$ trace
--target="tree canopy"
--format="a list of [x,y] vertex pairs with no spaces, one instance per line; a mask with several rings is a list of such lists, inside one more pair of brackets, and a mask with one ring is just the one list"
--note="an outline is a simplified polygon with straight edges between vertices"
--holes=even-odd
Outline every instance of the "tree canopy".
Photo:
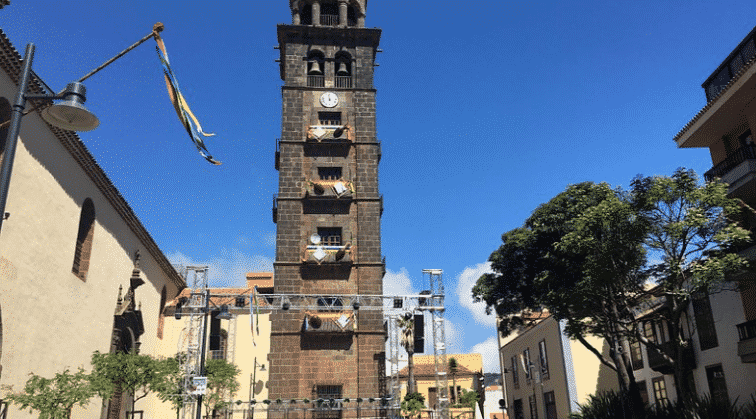
[[[661,351],[659,346],[641,336],[639,322],[648,321],[650,317],[639,318],[634,310],[640,302],[650,297],[649,288],[654,285],[664,296],[668,309],[655,311],[651,316],[668,323],[678,344],[682,345],[681,315],[696,292],[711,292],[729,275],[745,268],[746,262],[733,251],[733,245],[748,238],[748,232],[737,224],[738,214],[748,207],[738,201],[727,197],[727,186],[717,182],[700,185],[694,171],[679,169],[671,176],[636,177],[627,192],[604,183],[586,182],[570,186],[548,202],[538,207],[522,226],[502,234],[503,243],[489,258],[494,272],[481,276],[473,289],[473,300],[486,302],[487,311],[496,310],[501,333],[507,335],[529,323],[528,313],[545,308],[558,320],[565,320],[567,335],[580,341],[596,354],[602,362],[617,371],[623,383],[632,387],[634,383],[625,348],[628,339],[637,340]],[[587,333],[605,338],[610,342],[610,360],[603,356],[584,339]],[[679,368],[679,349],[673,348],[665,359]]]

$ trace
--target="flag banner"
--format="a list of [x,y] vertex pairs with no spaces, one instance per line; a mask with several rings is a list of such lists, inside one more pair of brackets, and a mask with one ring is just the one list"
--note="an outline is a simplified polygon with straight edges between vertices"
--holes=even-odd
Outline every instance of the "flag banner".
[[199,153],[209,162],[215,165],[220,165],[221,163],[213,159],[206,147],[203,140],[200,136],[213,136],[216,134],[203,132],[201,125],[189,107],[180,91],[178,82],[170,66],[167,52],[163,40],[156,33],[155,38],[158,45],[156,49],[163,67],[166,84],[170,99],[177,113],[180,120],[196,147]]

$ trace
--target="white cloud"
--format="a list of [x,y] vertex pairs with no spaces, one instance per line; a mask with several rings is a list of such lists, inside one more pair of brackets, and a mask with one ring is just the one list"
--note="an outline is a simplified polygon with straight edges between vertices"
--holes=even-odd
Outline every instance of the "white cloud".
[[398,271],[387,270],[387,271],[383,279],[383,294],[388,296],[411,295],[416,295],[420,291],[413,290],[412,286],[412,282],[407,270],[403,267]]
[[487,373],[496,373],[500,372],[498,344],[496,336],[492,336],[484,341],[473,346],[470,352],[473,353],[480,353],[483,358],[483,370]]
[[[246,285],[246,273],[251,272],[272,272],[273,268],[273,261],[269,258],[259,255],[249,255],[237,249],[224,249],[220,250],[220,254],[205,260],[195,260],[177,251],[167,255],[170,262],[175,265],[192,266],[208,266],[208,281],[210,287],[241,287]],[[188,286],[192,285],[190,279],[187,279]]]
[[486,314],[485,309],[485,302],[474,303],[472,299],[472,289],[477,281],[483,274],[492,272],[489,262],[466,267],[457,279],[457,286],[456,290],[459,304],[470,311],[475,322],[484,326],[496,326],[495,316]]

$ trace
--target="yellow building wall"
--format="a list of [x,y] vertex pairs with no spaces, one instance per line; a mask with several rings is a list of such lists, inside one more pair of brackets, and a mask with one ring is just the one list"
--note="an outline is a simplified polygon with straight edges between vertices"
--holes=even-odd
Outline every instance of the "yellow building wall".
[[[268,398],[268,374],[270,366],[267,357],[270,351],[270,341],[271,323],[269,314],[260,314],[258,319],[259,333],[253,331],[250,325],[250,316],[248,312],[244,314],[236,314],[232,320],[221,320],[221,328],[227,331],[231,329],[230,322],[236,323],[234,336],[229,336],[229,346],[235,339],[234,362],[241,371],[237,379],[240,385],[239,391],[233,396],[233,401],[242,400],[242,404],[234,404],[231,418],[246,418],[245,412],[250,407],[249,400],[255,398],[258,402],[255,406],[254,417],[260,419],[267,418],[266,407],[261,401]],[[186,351],[185,329],[187,325],[187,316],[178,321],[172,316],[165,316],[164,335],[159,348],[159,356],[170,357],[177,353]],[[176,412],[169,403],[164,403],[154,394],[137,403],[137,410],[145,410],[145,417],[154,418],[168,418],[175,417]],[[256,361],[258,366],[257,370],[253,369]],[[264,365],[266,370],[262,371],[260,365]]]
[[[114,316],[119,287],[126,293],[134,264],[134,253],[140,250],[143,285],[136,290],[136,301],[141,304],[145,330],[142,340],[141,353],[154,354],[158,345],[156,332],[161,290],[165,285],[169,299],[179,291],[138,237],[92,180],[53,134],[35,112],[24,117],[17,149],[6,209],[11,215],[3,224],[0,234],[0,308],[2,315],[2,348],[0,363],[3,367],[0,384],[12,386],[15,391],[21,390],[31,373],[51,377],[67,368],[75,372],[79,366],[91,370],[90,360],[93,351],[109,352]],[[87,197],[93,201],[96,215],[90,262],[85,282],[71,272],[82,204]],[[100,417],[101,400],[93,399],[87,408],[75,407],[73,417],[85,419]],[[12,101],[17,89],[4,72],[0,71],[0,96]],[[12,406],[8,414],[15,419],[37,417],[27,411],[22,412]]]

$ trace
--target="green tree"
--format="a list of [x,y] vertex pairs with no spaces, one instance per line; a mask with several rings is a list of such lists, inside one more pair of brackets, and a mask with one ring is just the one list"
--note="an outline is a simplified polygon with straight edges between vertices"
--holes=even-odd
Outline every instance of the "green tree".
[[[71,374],[67,368],[61,373],[56,373],[54,378],[46,378],[33,374],[26,383],[23,392],[18,393],[8,392],[5,399],[17,405],[22,410],[27,408],[31,411],[39,411],[39,419],[70,419],[73,405],[86,406],[89,400],[95,393],[90,383],[89,377],[81,367],[77,373]],[[8,386],[4,390],[11,390]]]
[[472,410],[474,410],[475,406],[478,402],[480,397],[478,393],[474,391],[466,389],[462,389],[462,393],[459,397],[459,404]]
[[635,328],[635,338],[658,353],[673,367],[678,397],[685,403],[695,395],[695,390],[688,388],[682,350],[690,344],[683,335],[683,319],[695,295],[716,292],[720,290],[727,277],[746,268],[748,263],[734,251],[737,246],[749,241],[749,232],[736,221],[743,219],[743,215],[753,211],[740,201],[727,197],[727,185],[720,182],[710,182],[701,186],[695,172],[679,168],[671,177],[637,177],[632,184],[632,199],[640,215],[650,227],[644,241],[653,262],[647,265],[648,272],[658,285],[658,292],[664,299],[664,308],[653,312],[644,319],[665,324],[669,330],[669,343],[663,346],[646,338],[639,327]]
[[[489,257],[494,272],[481,276],[473,289],[473,300],[485,302],[488,310],[495,309],[499,320],[499,329],[505,336],[528,324],[532,316],[525,315],[546,307],[557,320],[566,320],[566,331],[569,336],[579,341],[598,357],[601,362],[616,372],[623,390],[639,401],[640,394],[635,386],[630,360],[623,348],[622,325],[633,321],[631,309],[643,288],[644,277],[641,269],[645,261],[643,241],[648,226],[637,215],[626,193],[609,185],[586,182],[571,186],[548,202],[538,207],[522,226],[503,234],[503,245]],[[589,334],[603,337],[611,344],[608,358],[584,338]]]
[[234,396],[239,389],[240,385],[236,378],[242,372],[235,364],[231,363],[224,359],[211,359],[206,362],[207,389],[203,399],[205,406],[207,416],[210,417],[212,412],[227,409],[231,404],[228,400]]
[[452,377],[453,384],[451,398],[453,403],[457,403],[457,394],[456,375],[458,371],[458,363],[455,357],[450,357],[448,361],[449,373]]
[[163,380],[157,385],[153,389],[157,394],[161,401],[170,402],[176,410],[178,419],[181,409],[184,405],[184,380],[185,376],[180,369],[181,359],[187,356],[183,353],[176,354],[176,356],[157,360],[156,363],[161,372]]
[[421,412],[425,407],[425,398],[421,393],[417,392],[408,392],[405,396],[401,403],[401,410],[408,418],[412,418],[416,416],[419,418]]
[[[145,397],[151,390],[161,387],[166,377],[166,373],[154,359],[146,355],[139,355],[134,352],[128,353],[101,353],[97,350],[92,356],[93,371],[91,375],[91,382],[96,392],[104,399],[109,399],[117,392],[126,391],[132,398],[131,412],[135,411],[135,402]],[[142,392],[138,397],[137,392]]]

